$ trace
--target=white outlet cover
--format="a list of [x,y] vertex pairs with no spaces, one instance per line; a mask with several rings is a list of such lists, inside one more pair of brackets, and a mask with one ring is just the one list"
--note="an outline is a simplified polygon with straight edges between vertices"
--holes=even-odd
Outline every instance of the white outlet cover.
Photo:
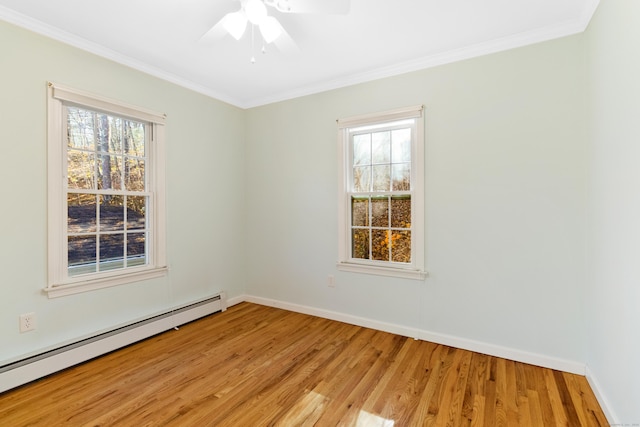
[[31,331],[36,329],[36,314],[34,312],[26,313],[19,316],[19,328],[21,333]]

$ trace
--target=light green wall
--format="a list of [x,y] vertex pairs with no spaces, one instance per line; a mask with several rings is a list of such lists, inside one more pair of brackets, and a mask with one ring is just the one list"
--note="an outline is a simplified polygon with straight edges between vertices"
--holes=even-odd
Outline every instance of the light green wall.
[[[0,365],[8,360],[161,311],[175,305],[199,299],[224,288],[231,297],[244,293],[243,222],[244,196],[244,111],[93,55],[10,25],[0,21],[0,43],[2,94],[0,98],[0,191],[2,204],[0,210],[0,338]],[[47,193],[46,166],[46,81],[52,81],[112,98],[167,114],[168,249],[170,272],[166,278],[49,300],[42,290],[46,284]],[[35,310],[38,320],[38,330],[23,334],[18,334],[18,315]]]
[[[580,35],[248,110],[247,133],[247,224],[248,294],[341,313],[579,363],[585,361],[585,336],[583,307],[585,259],[586,201],[585,87],[583,41]],[[424,282],[390,278],[337,271],[337,118],[391,109],[423,103],[426,108],[426,264],[431,276]],[[327,287],[327,275],[336,275],[336,288]]]
[[619,425],[640,425],[640,278],[640,86],[640,2],[633,0],[604,0],[600,5],[585,36],[588,41],[590,81],[590,121],[591,125],[589,215],[588,312],[589,347],[587,363],[610,412],[610,421]]

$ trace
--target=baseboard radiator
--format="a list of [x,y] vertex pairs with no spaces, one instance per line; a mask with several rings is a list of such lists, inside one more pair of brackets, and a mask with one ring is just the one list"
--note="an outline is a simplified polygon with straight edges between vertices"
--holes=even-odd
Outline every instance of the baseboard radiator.
[[205,299],[179,307],[157,315],[69,344],[17,361],[8,364],[0,367],[0,393],[97,357],[184,324],[217,312],[225,311],[227,306],[226,294],[222,292]]

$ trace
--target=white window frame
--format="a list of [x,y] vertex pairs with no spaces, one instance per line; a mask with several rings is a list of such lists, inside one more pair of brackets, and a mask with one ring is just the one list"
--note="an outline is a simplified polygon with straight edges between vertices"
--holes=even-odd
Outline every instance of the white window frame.
[[[339,234],[339,259],[337,263],[337,268],[342,271],[388,276],[419,280],[424,280],[427,276],[425,269],[424,180],[424,129],[423,106],[419,105],[377,113],[338,119],[339,171],[338,181],[339,189],[339,216],[338,220]],[[412,136],[411,153],[411,213],[412,217],[411,228],[411,262],[407,264],[387,261],[366,260],[352,257],[351,234],[351,204],[352,158],[353,154],[351,134],[352,129],[389,123],[409,119],[414,120]]]
[[[79,90],[49,82],[48,87],[48,132],[47,136],[48,176],[48,278],[45,292],[51,298],[140,281],[160,277],[167,274],[166,249],[165,174],[165,115]],[[149,226],[148,259],[147,265],[72,277],[68,276],[67,214],[67,146],[66,127],[64,109],[67,104],[132,119],[145,123],[146,131],[149,135],[145,149],[149,149],[148,190],[154,194],[148,215]]]

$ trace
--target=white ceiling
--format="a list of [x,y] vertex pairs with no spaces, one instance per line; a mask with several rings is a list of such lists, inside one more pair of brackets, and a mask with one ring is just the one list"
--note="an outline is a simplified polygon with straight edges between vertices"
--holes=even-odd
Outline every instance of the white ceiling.
[[213,41],[201,37],[223,16],[240,8],[238,0],[0,0],[0,18],[243,108],[251,107],[503,50],[577,33],[584,30],[597,6],[599,0],[352,0],[348,15],[284,14],[269,7],[269,13],[278,19],[300,48],[297,53],[282,52],[268,45],[266,54],[256,53],[256,63],[252,64],[249,31],[239,42],[229,36]]

